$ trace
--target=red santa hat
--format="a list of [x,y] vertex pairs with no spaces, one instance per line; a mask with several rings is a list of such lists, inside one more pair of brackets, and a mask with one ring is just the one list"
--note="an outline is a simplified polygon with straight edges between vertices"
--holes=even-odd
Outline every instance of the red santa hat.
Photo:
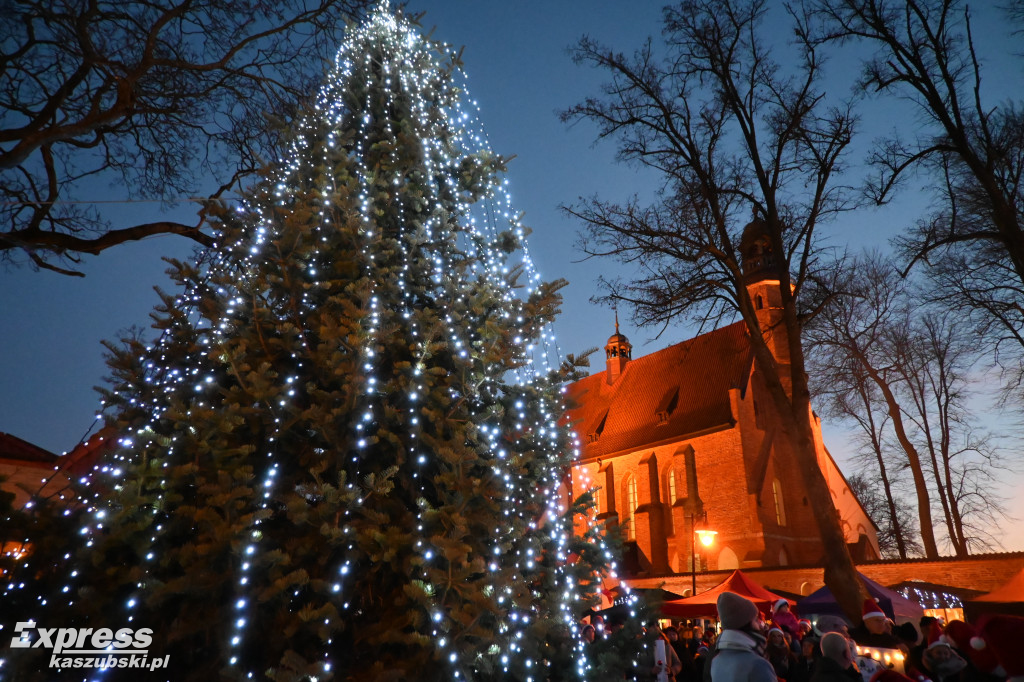
[[813,630],[813,626],[810,620],[806,619],[800,619],[798,622],[798,626],[805,626],[809,631]]
[[943,629],[938,620],[931,622],[927,638],[928,646],[929,649],[938,646],[949,646],[949,642],[943,635]]
[[772,607],[772,612],[775,613],[783,607],[789,607],[789,602],[785,598],[781,598],[775,602]]
[[1021,644],[1024,640],[1024,618],[1006,615],[993,615],[980,618],[978,625],[979,636],[971,640],[972,647],[979,650],[990,649],[1011,682],[1024,681],[1024,648]]
[[991,649],[985,646],[985,642],[980,638],[977,628],[961,620],[952,620],[946,626],[943,636],[950,644],[958,649],[969,658],[977,669],[987,674],[990,674],[999,665]]
[[887,617],[874,599],[869,597],[864,602],[862,612],[862,620],[875,617],[885,618]]

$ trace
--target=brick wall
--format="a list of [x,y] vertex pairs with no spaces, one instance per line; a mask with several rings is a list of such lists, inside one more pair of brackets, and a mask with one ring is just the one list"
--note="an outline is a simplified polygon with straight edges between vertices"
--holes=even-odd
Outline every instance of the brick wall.
[[[946,558],[935,560],[882,561],[862,564],[857,567],[867,577],[883,585],[891,585],[907,580],[916,580],[988,592],[1000,587],[1024,567],[1024,552],[972,556],[964,559]],[[807,567],[754,568],[743,571],[747,576],[770,589],[775,588],[798,594],[809,594],[823,586],[823,568]],[[691,577],[688,574],[631,580],[630,584],[636,587],[657,587],[663,584],[665,589],[681,594],[690,589]],[[697,575],[697,593],[713,588],[729,575],[729,571],[716,571]]]

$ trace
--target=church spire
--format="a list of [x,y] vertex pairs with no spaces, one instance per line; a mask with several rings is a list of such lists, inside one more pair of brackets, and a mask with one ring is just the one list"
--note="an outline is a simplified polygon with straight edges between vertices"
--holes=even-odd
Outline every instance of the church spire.
[[623,371],[631,356],[632,347],[627,337],[619,333],[619,322],[616,308],[615,315],[615,333],[609,338],[605,347],[606,355],[606,380],[608,384],[614,384]]

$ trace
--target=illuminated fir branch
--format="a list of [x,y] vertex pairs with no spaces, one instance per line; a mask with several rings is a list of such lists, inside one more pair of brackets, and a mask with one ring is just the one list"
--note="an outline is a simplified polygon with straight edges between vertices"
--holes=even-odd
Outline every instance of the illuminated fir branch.
[[[302,251],[303,288],[297,303],[303,314],[315,312],[320,273],[331,266],[330,240],[345,226],[336,224],[334,208],[345,193],[354,191],[361,224],[359,269],[370,286],[361,316],[356,381],[366,389],[351,422],[352,446],[340,452],[321,450],[317,456],[337,459],[352,491],[372,454],[365,442],[388,408],[404,404],[396,419],[409,457],[406,471],[426,498],[426,482],[419,472],[435,466],[438,454],[421,445],[420,376],[431,358],[422,319],[434,323],[457,372],[491,357],[476,345],[479,327],[497,313],[474,313],[470,297],[494,298],[515,342],[509,352],[515,368],[483,367],[483,379],[499,386],[516,411],[497,416],[481,413],[467,437],[504,492],[497,506],[509,521],[486,540],[488,588],[502,611],[493,656],[508,670],[527,671],[540,663],[519,640],[550,605],[529,600],[517,602],[512,597],[531,593],[531,581],[547,570],[560,597],[551,614],[574,629],[580,591],[566,553],[573,529],[558,491],[569,465],[561,450],[579,445],[557,422],[564,406],[541,398],[559,363],[553,335],[546,323],[537,333],[523,300],[536,294],[539,281],[504,180],[482,169],[478,201],[445,199],[460,192],[453,178],[462,159],[475,163],[494,158],[476,115],[453,101],[440,120],[432,120],[417,69],[439,69],[433,50],[405,21],[392,18],[384,6],[341,47],[335,71],[318,95],[313,113],[295,125],[296,134],[265,191],[237,209],[238,237],[194,279],[176,302],[178,313],[149,352],[146,387],[140,394],[151,414],[146,426],[128,434],[116,460],[127,467],[144,455],[168,463],[182,459],[181,431],[159,426],[171,404],[209,410],[220,388],[216,378],[238,327],[265,314],[285,323],[283,310],[257,311],[262,272],[284,232],[277,222],[293,219],[295,210],[312,210],[317,217]],[[292,369],[278,372],[265,408],[270,418],[258,444],[254,491],[247,501],[254,519],[242,537],[227,651],[244,651],[254,617],[256,584],[268,580],[267,554],[273,550],[260,531],[269,499],[289,493],[276,482],[293,465],[277,446],[284,421],[306,390],[302,353],[313,353],[303,339]],[[340,127],[353,117],[342,105],[348,80],[372,65],[393,74],[410,102],[424,170],[422,207],[397,190],[390,194],[376,186],[380,172],[366,161],[373,145],[392,144],[389,162],[396,167],[399,134],[390,118],[375,121],[369,91],[347,150],[339,150]],[[436,637],[454,677],[469,677],[474,662],[460,659],[438,592],[426,597]],[[351,544],[337,550],[328,597],[343,616],[350,603],[345,581],[352,580],[358,552]],[[386,236],[375,215],[387,209],[397,215],[396,270],[385,266],[377,249]],[[399,341],[413,350],[411,366],[401,378],[380,376],[390,361],[376,353]],[[435,307],[421,314],[405,281],[425,266],[418,259],[426,260]],[[320,187],[312,187],[317,162],[328,168],[345,156],[353,175],[346,187],[328,172]],[[435,556],[422,506],[418,550],[425,580]],[[476,399],[496,410],[479,385],[451,383],[457,399]],[[99,529],[109,511],[98,498],[88,536]],[[198,349],[191,356],[178,355],[174,344],[195,337]],[[388,90],[387,108],[397,114],[408,104]],[[510,255],[497,242],[510,230],[516,248]],[[323,672],[331,672],[329,638],[321,651]],[[131,611],[146,597],[142,583],[127,605]],[[509,286],[510,271],[522,268],[519,292]],[[455,98],[455,88],[446,83],[435,97]],[[116,466],[108,466],[106,480],[117,481],[123,476]],[[391,56],[369,65],[372,47]],[[250,663],[240,653],[228,661],[248,670]],[[423,234],[422,251],[409,240],[415,230]],[[430,125],[447,127],[449,135],[430,135]],[[346,510],[340,522],[344,532],[354,523]],[[298,192],[319,192],[302,206]],[[405,385],[402,401],[386,392]],[[460,221],[455,235],[449,212],[454,210]],[[197,313],[205,302],[220,311]],[[163,526],[154,526],[153,546]],[[299,336],[316,330],[299,328]],[[587,662],[580,648],[582,671]]]

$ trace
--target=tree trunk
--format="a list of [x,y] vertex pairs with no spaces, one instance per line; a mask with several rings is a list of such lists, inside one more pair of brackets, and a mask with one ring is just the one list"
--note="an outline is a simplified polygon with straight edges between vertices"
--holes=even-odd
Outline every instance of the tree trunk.
[[[783,319],[776,324],[785,329],[790,359],[789,367],[780,364],[765,343],[758,321],[752,313],[745,317],[751,336],[756,368],[761,371],[770,397],[780,418],[784,437],[788,438],[796,458],[812,513],[816,520],[824,551],[824,581],[851,622],[859,624],[862,605],[868,594],[860,579],[847,545],[839,516],[819,462],[812,424],[809,388],[794,301],[786,290],[788,282],[782,284],[783,296]],[[786,390],[783,379],[791,386],[791,391]]]
[[887,470],[883,457],[881,445],[874,433],[871,433],[872,447],[878,463],[880,476],[885,496],[891,526],[899,557],[903,560],[907,558],[906,544],[904,538],[904,530],[900,523],[899,516],[892,492]]
[[927,558],[938,558],[939,555],[935,538],[930,506],[930,498],[919,455],[915,447],[907,435],[899,405],[887,382],[857,348],[856,357],[863,365],[869,376],[879,388],[885,400],[895,433],[907,457],[908,465],[911,470],[917,496],[922,541]]
[[939,464],[938,457],[932,441],[929,437],[928,447],[929,451],[929,457],[933,470],[934,478],[936,482],[937,494],[942,508],[950,543],[956,556],[961,557],[965,555],[957,534],[950,505],[950,495],[947,486],[944,485],[942,469]]
[[879,436],[879,430],[876,428],[872,410],[872,401],[864,385],[865,377],[859,371],[856,375],[857,393],[865,409],[866,418],[872,448],[878,464],[880,476],[886,500],[890,523],[897,547],[898,554],[901,559],[907,559],[907,553],[904,533],[892,492],[887,470],[884,460],[882,447]]
[[[944,402],[939,392],[934,392],[935,406],[939,414],[939,427],[940,445],[936,445],[929,413],[926,379],[930,371],[928,365],[908,360],[906,355],[901,354],[898,370],[902,377],[909,387],[920,419],[919,427],[923,434],[936,486],[936,493],[942,509],[948,537],[954,553],[958,557],[964,556],[963,549],[956,532],[950,507],[949,491],[943,480],[942,469],[939,464],[938,451],[948,451],[949,430],[944,410]],[[939,386],[943,386],[943,361],[938,359]]]
[[969,548],[963,529],[963,524],[958,502],[954,489],[951,472],[951,446],[952,420],[949,413],[953,399],[950,392],[948,377],[945,365],[940,362],[939,369],[939,386],[935,389],[937,402],[939,403],[939,415],[941,430],[941,439],[940,452],[942,464],[942,473],[945,484],[945,488],[949,504],[951,537],[955,539],[954,546],[959,557],[966,557],[969,553]]

